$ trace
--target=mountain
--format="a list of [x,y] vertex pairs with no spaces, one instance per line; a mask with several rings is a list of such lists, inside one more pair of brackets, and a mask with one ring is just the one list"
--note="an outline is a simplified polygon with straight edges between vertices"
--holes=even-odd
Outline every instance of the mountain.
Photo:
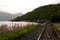
[[12,14],[12,19],[16,18],[16,17],[24,15],[21,13],[15,13],[17,14]]
[[22,16],[20,16],[14,19],[13,21],[23,21],[21,20],[26,21],[39,21],[37,20],[42,21],[44,21],[49,20],[53,22],[60,22],[60,4],[51,4],[49,5],[45,5],[37,8],[30,12],[29,12]]
[[20,13],[14,14],[10,14],[6,12],[0,12],[0,21],[6,21],[11,20],[19,16],[22,16],[24,14]]

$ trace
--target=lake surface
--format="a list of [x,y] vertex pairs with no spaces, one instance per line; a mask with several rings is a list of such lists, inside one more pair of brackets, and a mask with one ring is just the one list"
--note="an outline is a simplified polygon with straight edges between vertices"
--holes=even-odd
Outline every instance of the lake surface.
[[21,25],[19,24],[23,25],[32,24],[33,23],[34,24],[38,24],[34,22],[27,22],[21,21],[23,22],[17,22],[5,21],[0,21],[0,26],[3,25],[12,25],[17,24]]

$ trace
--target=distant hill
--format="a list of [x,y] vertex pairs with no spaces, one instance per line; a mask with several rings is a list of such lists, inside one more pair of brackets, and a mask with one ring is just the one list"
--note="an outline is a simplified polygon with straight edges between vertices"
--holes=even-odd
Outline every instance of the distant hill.
[[24,15],[21,13],[17,13],[15,14],[10,14],[12,15],[12,19],[16,18],[16,17]]
[[54,22],[60,22],[60,4],[50,4],[52,5],[47,5],[39,7],[30,12],[29,12],[24,15],[20,17],[20,16],[14,19],[13,21],[23,21],[21,20],[26,21],[34,21],[41,20],[39,21],[45,20],[46,20],[46,19],[51,21]]
[[22,16],[24,14],[20,13],[14,14],[10,14],[6,12],[0,12],[0,21],[6,21],[11,20],[19,16]]

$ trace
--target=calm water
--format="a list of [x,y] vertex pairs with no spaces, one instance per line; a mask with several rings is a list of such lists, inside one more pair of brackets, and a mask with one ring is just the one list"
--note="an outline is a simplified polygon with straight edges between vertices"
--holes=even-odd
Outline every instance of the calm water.
[[17,22],[5,21],[0,21],[0,26],[3,25],[7,25],[18,24],[24,24],[22,25],[29,24],[33,24],[31,23],[36,24],[38,23],[33,22]]

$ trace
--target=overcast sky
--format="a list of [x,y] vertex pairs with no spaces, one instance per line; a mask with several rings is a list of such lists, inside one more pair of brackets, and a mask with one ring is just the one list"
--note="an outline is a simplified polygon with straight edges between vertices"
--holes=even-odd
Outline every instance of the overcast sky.
[[20,12],[24,14],[27,12],[28,12],[40,6],[51,4],[53,4],[59,2],[60,2],[59,0],[0,0],[0,11],[8,12],[12,14]]

